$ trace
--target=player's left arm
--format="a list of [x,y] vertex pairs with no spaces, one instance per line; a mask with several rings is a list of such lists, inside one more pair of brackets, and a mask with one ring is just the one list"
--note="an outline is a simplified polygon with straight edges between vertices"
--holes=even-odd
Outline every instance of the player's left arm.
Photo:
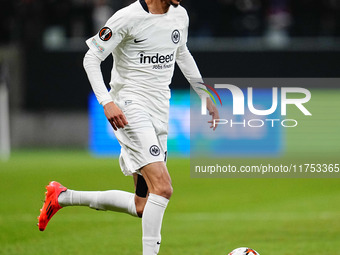
[[[177,50],[176,57],[176,62],[184,75],[196,93],[200,96],[206,96],[204,91],[198,88],[207,89],[203,84],[203,80],[195,61],[193,57],[188,49],[186,44],[182,44],[184,45],[179,46]],[[219,119],[219,113],[217,108],[214,104],[210,98],[207,98],[207,109],[209,113],[212,117],[211,121],[207,121],[212,125],[210,126],[214,131],[217,126],[214,122]]]
[[218,110],[214,103],[212,102],[211,98],[207,98],[207,108],[209,113],[212,117],[212,120],[211,120],[207,122],[211,124],[210,128],[213,128],[214,131],[217,128],[218,124],[217,124],[219,119],[220,119]]

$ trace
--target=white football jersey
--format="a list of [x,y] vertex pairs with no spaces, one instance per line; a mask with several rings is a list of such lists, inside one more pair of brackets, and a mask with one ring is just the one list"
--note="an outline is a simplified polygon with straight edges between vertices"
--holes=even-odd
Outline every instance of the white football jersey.
[[171,6],[166,14],[152,14],[148,11],[147,6],[143,0],[139,0],[115,13],[107,22],[98,34],[87,40],[86,43],[99,59],[104,60],[108,55],[112,54],[114,59],[110,83],[111,89],[110,93],[116,105],[135,103],[139,104],[152,115],[164,121],[168,120],[169,103],[170,93],[169,85],[172,79],[178,48],[183,48],[187,50],[186,45],[188,33],[189,18],[185,9],[181,6],[175,7]]

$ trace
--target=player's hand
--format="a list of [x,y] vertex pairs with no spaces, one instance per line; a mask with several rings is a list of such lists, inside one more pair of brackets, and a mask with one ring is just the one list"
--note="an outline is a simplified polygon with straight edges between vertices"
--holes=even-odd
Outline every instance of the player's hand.
[[104,105],[104,112],[106,117],[115,131],[119,129],[120,128],[124,128],[124,126],[128,124],[128,123],[124,114],[118,106],[112,102],[110,102]]
[[213,116],[212,117],[212,120],[207,122],[211,124],[210,128],[213,128],[214,132],[217,127],[217,122],[219,121],[213,121],[215,120],[219,120],[219,113],[217,108],[210,98],[207,98],[207,110],[209,111],[209,115]]

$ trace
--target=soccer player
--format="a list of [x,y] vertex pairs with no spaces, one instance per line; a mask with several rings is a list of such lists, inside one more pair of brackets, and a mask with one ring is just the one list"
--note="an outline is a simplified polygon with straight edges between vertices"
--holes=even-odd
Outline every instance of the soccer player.
[[[170,176],[166,166],[169,103],[170,93],[169,85],[173,75],[175,61],[191,85],[201,97],[203,92],[196,87],[206,88],[201,84],[202,78],[194,60],[186,45],[187,41],[189,20],[186,11],[180,4],[180,0],[139,0],[116,12],[106,23],[99,33],[86,41],[89,49],[84,58],[84,66],[94,92],[99,102],[103,106],[105,115],[110,123],[121,146],[121,154],[119,160],[121,169],[124,174],[133,176],[135,187],[135,194],[118,190],[102,191],[77,191],[68,189],[56,182],[52,182],[47,186],[46,199],[39,218],[38,228],[43,231],[51,218],[60,208],[68,206],[88,206],[95,209],[123,212],[142,218],[143,242],[143,255],[149,255],[158,254],[161,241],[161,228],[163,215],[173,191]],[[101,61],[105,60],[112,53],[114,60],[111,76],[110,93],[106,89],[100,67]],[[213,120],[219,118],[217,109],[210,99],[207,99],[207,108]],[[217,126],[211,126],[214,130]]]

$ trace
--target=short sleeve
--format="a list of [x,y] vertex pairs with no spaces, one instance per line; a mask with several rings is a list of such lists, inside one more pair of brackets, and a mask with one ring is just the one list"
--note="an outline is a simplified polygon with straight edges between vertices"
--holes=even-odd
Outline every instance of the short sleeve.
[[111,54],[112,52],[117,46],[125,37],[128,33],[129,29],[128,28],[129,21],[127,20],[127,16],[123,9],[114,14],[106,23],[103,28],[101,28],[99,32],[95,35],[87,40],[86,43],[93,53],[101,60],[105,60],[107,56]]

